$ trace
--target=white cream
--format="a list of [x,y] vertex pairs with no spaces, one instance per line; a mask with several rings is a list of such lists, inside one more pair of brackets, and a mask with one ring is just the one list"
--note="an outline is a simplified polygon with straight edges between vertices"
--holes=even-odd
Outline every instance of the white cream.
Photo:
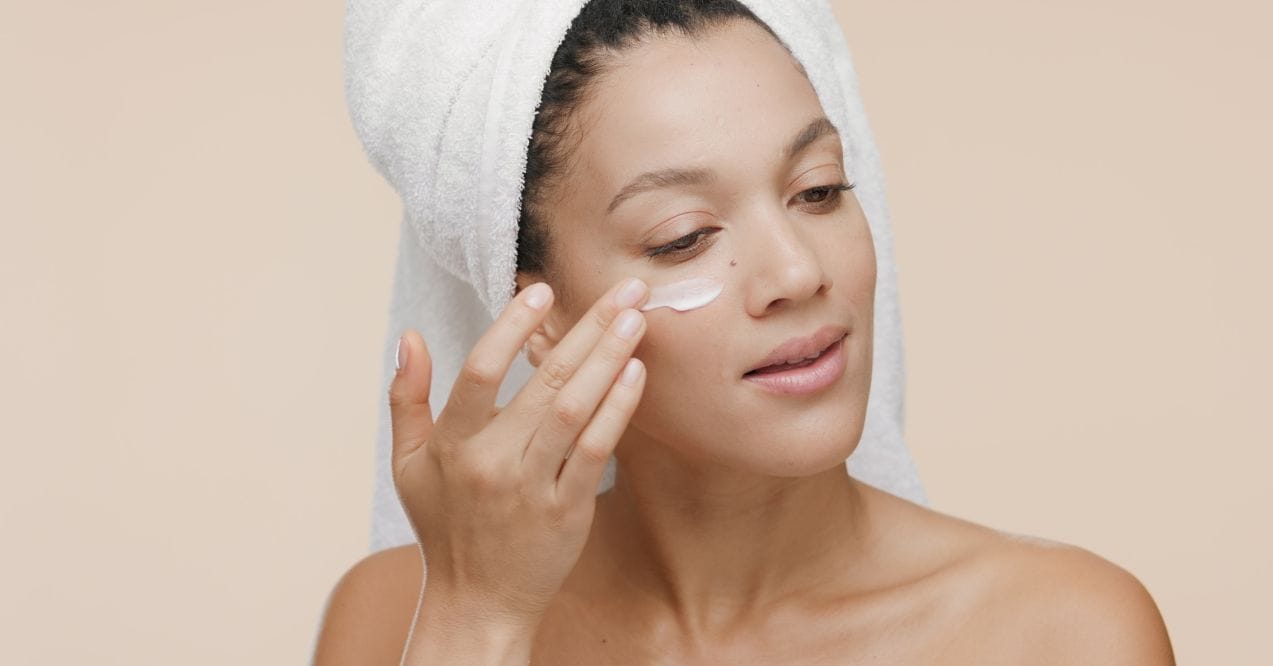
[[723,291],[724,283],[711,278],[700,277],[651,288],[648,300],[639,310],[647,311],[660,307],[669,307],[678,311],[685,311],[705,306],[716,298]]

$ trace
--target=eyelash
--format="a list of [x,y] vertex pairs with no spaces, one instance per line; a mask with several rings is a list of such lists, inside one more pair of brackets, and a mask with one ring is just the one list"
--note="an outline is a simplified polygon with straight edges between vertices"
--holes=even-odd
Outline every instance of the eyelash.
[[[694,253],[704,244],[698,240],[716,229],[705,227],[665,245],[645,250],[647,257],[651,260],[658,258],[671,258]],[[800,193],[802,195],[812,192],[826,192],[826,198],[813,204],[826,208],[826,212],[830,212],[838,207],[843,198],[842,192],[855,189],[856,183],[838,183],[840,184],[822,186],[811,188]],[[693,241],[688,245],[684,244]]]

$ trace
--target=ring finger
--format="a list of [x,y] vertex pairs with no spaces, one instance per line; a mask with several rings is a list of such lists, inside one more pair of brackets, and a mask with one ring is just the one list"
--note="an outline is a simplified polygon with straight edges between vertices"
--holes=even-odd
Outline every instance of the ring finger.
[[606,332],[602,340],[559,393],[527,447],[523,459],[527,474],[551,484],[556,482],[556,477],[563,460],[613,385],[644,334],[646,324],[644,316],[636,309],[626,309],[615,320]]

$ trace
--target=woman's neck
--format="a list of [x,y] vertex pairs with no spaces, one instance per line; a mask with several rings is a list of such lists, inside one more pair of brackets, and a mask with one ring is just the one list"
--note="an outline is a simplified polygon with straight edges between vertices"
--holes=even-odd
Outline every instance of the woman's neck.
[[800,478],[672,478],[652,471],[648,478],[637,478],[620,468],[613,488],[597,497],[596,517],[585,555],[598,593],[619,598],[629,610],[646,609],[661,616],[674,618],[681,631],[708,637],[746,623],[749,617],[775,609],[784,601],[808,601],[810,596],[830,593],[843,580],[835,574],[852,571],[865,560],[870,541],[864,493],[842,464],[825,472]]

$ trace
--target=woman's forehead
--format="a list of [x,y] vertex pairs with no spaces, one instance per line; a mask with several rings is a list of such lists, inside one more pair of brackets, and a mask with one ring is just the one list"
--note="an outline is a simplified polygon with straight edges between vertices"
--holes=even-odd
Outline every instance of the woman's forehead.
[[757,25],[747,29],[740,24],[691,38],[657,38],[623,53],[580,111],[587,117],[577,150],[582,173],[603,189],[616,189],[641,172],[696,163],[702,166],[756,165],[781,161],[793,135],[824,114],[816,93],[792,56]]

